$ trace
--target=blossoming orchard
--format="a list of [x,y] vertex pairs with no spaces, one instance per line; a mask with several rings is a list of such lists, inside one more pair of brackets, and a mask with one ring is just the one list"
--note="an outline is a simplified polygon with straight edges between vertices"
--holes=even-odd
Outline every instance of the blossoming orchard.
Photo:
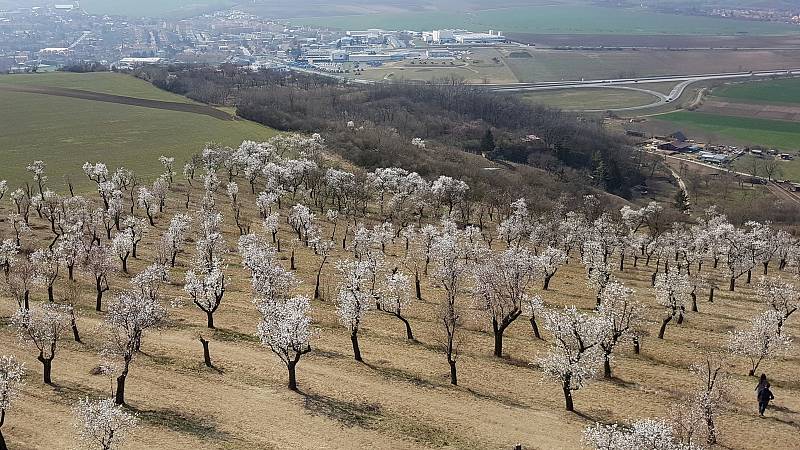
[[[1,181],[0,267],[5,288],[0,315],[0,449],[46,445],[31,430],[47,428],[46,438],[87,448],[216,447],[254,448],[261,444],[285,448],[304,447],[298,435],[328,432],[339,446],[348,427],[387,434],[387,447],[524,448],[581,447],[603,449],[700,449],[720,442],[737,449],[748,422],[756,376],[767,371],[792,405],[776,412],[793,432],[799,418],[795,313],[800,304],[800,241],[790,233],[759,222],[734,224],[714,207],[693,217],[671,214],[662,204],[617,204],[590,193],[563,197],[546,210],[533,210],[510,190],[491,202],[475,200],[468,182],[443,176],[428,177],[398,168],[355,169],[330,156],[320,136],[282,134],[266,142],[244,142],[237,148],[209,145],[185,163],[165,155],[152,164],[164,170],[155,180],[94,160],[82,165],[90,190],[67,190],[47,175],[47,161],[30,162],[30,182],[17,188]],[[278,424],[287,419],[273,438],[259,434],[259,419]],[[549,438],[529,432],[539,426],[560,430],[569,434]],[[365,448],[374,435],[354,435],[352,446]],[[461,426],[470,415],[498,423]],[[250,431],[234,438],[238,426]]]

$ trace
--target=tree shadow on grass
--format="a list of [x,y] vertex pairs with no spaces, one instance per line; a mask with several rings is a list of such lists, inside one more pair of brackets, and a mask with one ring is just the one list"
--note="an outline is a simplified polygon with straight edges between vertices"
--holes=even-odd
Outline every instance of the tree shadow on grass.
[[168,409],[142,410],[126,405],[129,410],[135,413],[143,421],[155,426],[163,427],[172,431],[195,436],[202,439],[221,440],[228,440],[230,437],[229,433],[218,430],[212,420],[205,417],[196,416],[185,412]]
[[355,402],[339,399],[319,394],[307,393],[300,392],[303,397],[303,406],[312,416],[320,416],[337,421],[343,425],[349,427],[355,427],[368,428],[374,423],[381,419],[382,415],[382,409],[380,405],[375,403]]
[[604,378],[600,379],[619,387],[631,389],[639,386],[639,384],[635,382],[624,380],[615,376],[608,378]]
[[417,386],[432,388],[439,387],[440,385],[419,377],[419,376],[408,371],[391,367],[382,367],[374,364],[364,363],[364,365],[377,372],[378,372],[385,377],[394,380],[408,382]]

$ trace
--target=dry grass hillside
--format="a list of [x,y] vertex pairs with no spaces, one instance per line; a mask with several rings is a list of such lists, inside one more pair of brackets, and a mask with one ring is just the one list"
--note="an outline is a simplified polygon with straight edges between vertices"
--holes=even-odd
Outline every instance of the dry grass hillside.
[[[510,449],[517,443],[528,449],[581,448],[582,429],[595,422],[621,422],[666,415],[669,408],[694,390],[694,379],[687,370],[705,348],[725,356],[728,331],[745,326],[763,307],[743,280],[735,293],[718,291],[713,304],[700,295],[699,313],[688,313],[683,325],[670,324],[664,341],[655,338],[663,311],[650,288],[651,267],[629,267],[614,275],[636,290],[635,297],[647,306],[648,332],[636,356],[629,341],[620,345],[614,365],[615,378],[604,380],[602,376],[575,394],[576,413],[565,412],[560,385],[544,378],[534,362],[547,351],[550,342],[535,339],[524,315],[507,330],[504,359],[492,357],[493,340],[489,321],[472,307],[472,299],[464,295],[460,300],[469,309],[459,365],[459,386],[450,386],[448,365],[438,345],[440,328],[436,318],[437,300],[444,294],[426,278],[422,280],[422,300],[412,304],[408,313],[417,341],[407,342],[402,322],[387,314],[372,310],[360,334],[364,363],[354,362],[348,331],[339,324],[333,302],[336,290],[334,261],[348,256],[339,244],[322,274],[323,300],[312,301],[313,322],[319,331],[312,344],[313,351],[301,360],[297,370],[299,393],[286,389],[286,367],[253,335],[260,316],[252,304],[249,276],[235,251],[239,234],[222,188],[216,204],[225,215],[226,260],[230,283],[215,318],[217,330],[206,329],[205,315],[189,302],[171,311],[167,325],[146,335],[127,382],[127,402],[142,424],[126,443],[126,448],[201,449],[373,448],[378,449],[454,448]],[[65,339],[53,363],[53,386],[43,385],[35,351],[19,342],[9,320],[18,304],[5,293],[0,300],[0,354],[12,354],[24,361],[28,370],[22,396],[7,416],[3,431],[10,449],[67,449],[76,446],[71,409],[79,397],[109,397],[112,383],[106,376],[91,374],[101,361],[103,312],[94,312],[94,281],[78,271],[82,294],[76,306],[83,344]],[[731,395],[719,419],[719,449],[796,449],[800,432],[800,355],[796,344],[786,359],[765,361],[761,369],[770,376],[776,399],[766,418],[758,418],[754,391],[756,380],[747,376],[746,360],[729,357],[724,368],[731,373]],[[542,297],[548,306],[576,305],[588,311],[596,305],[578,256],[573,254],[568,265],[561,268]],[[176,181],[165,209],[142,243],[139,258],[129,263],[133,275],[153,261],[153,247],[174,213],[185,212],[185,191],[192,190],[191,214],[201,191]],[[297,250],[297,275],[304,281],[298,292],[312,297],[318,257],[301,245]],[[182,281],[195,248],[192,240],[180,255],[164,298],[185,298]],[[31,213],[33,234],[24,238],[24,248],[30,251],[51,241],[49,223]],[[255,232],[263,233],[247,183],[243,181],[240,199]],[[115,271],[105,303],[128,286],[131,276]],[[214,369],[203,366],[200,335],[210,340]],[[291,202],[284,200],[280,235],[286,243],[295,235],[284,220]],[[386,249],[390,265],[404,253],[400,238]],[[68,283],[64,271],[55,288],[57,300],[63,298]],[[792,317],[787,326],[790,334],[800,335],[800,319]],[[32,302],[47,301],[45,289],[35,288]],[[14,206],[7,200],[0,205],[0,216],[6,217]],[[279,257],[288,269],[289,246],[285,244]],[[3,238],[11,235],[7,220],[0,225]],[[326,234],[332,225],[319,213]],[[712,271],[724,287],[725,273]]]

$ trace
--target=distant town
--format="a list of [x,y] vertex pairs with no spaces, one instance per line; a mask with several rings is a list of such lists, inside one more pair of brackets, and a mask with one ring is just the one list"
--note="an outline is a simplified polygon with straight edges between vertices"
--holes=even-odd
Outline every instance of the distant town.
[[140,19],[90,15],[76,4],[56,4],[51,6],[0,10],[0,72],[16,73],[54,70],[72,65],[99,63],[109,68],[128,69],[147,64],[191,63],[230,64],[255,68],[286,68],[334,73],[349,73],[395,61],[431,59],[441,61],[467,58],[471,47],[502,45],[508,41],[500,30],[488,30],[478,33],[466,30],[387,30],[377,29],[342,31],[293,26],[285,21],[274,21],[238,11],[223,11],[182,20]]

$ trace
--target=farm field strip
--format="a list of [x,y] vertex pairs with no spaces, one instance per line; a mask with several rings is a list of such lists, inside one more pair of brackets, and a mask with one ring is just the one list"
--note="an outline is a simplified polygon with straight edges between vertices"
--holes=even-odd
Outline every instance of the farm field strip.
[[700,112],[680,111],[661,115],[658,119],[678,124],[685,124],[711,132],[723,138],[728,137],[738,140],[785,150],[795,150],[800,148],[800,127],[797,123],[783,121],[745,117],[725,116]]
[[155,88],[151,83],[125,74],[104,72],[82,73],[51,73],[8,75],[0,75],[0,86],[39,86],[70,89],[95,92],[96,93],[170,102],[193,104],[198,104],[186,97]]
[[0,85],[0,91],[34,94],[63,97],[99,102],[103,102],[148,108],[204,115],[223,120],[235,120],[233,116],[221,110],[205,105],[145,99],[73,89],[30,85]]
[[[28,175],[19,169],[35,158],[53,162],[51,179],[59,184],[66,175],[82,190],[90,186],[75,160],[90,161],[103,160],[115,165],[123,165],[136,171],[144,180],[159,173],[157,157],[163,153],[184,159],[210,142],[237,147],[244,139],[264,140],[274,135],[275,131],[256,123],[235,118],[235,113],[192,102],[181,103],[170,100],[178,96],[158,90],[151,85],[141,86],[140,81],[131,77],[111,74],[98,78],[90,76],[89,80],[97,81],[103,92],[91,92],[70,87],[86,88],[88,82],[81,76],[61,76],[66,74],[54,74],[52,79],[42,78],[38,75],[0,78],[0,104],[11,106],[0,109],[0,152],[6,163],[0,169],[0,179],[6,179],[11,184],[22,184]],[[51,87],[36,85],[45,79]],[[108,94],[116,88],[122,95]],[[12,78],[14,83],[1,81]]]
[[735,83],[715,88],[713,92],[714,97],[718,97],[727,100],[740,102],[786,104],[795,104],[800,105],[800,78],[788,78],[790,79],[770,80],[751,82]]
[[449,11],[433,11],[423,12],[314,17],[301,17],[293,20],[297,23],[341,29],[364,29],[371,28],[420,30],[444,28],[462,28],[478,31],[497,29],[507,32],[536,32],[542,34],[618,34],[641,35],[663,34],[694,35],[735,35],[739,33],[747,33],[757,35],[773,35],[796,34],[798,29],[787,24],[775,24],[692,16],[678,16],[620,8],[607,8],[592,6],[559,5],[555,6],[529,6],[461,12]]

